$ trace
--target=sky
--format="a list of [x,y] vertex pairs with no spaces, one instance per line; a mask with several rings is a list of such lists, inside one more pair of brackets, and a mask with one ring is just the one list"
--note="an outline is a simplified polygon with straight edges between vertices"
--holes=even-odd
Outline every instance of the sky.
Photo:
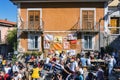
[[0,0],[0,19],[4,19],[2,20],[7,19],[9,21],[16,22],[17,18],[17,6],[13,4],[10,0]]

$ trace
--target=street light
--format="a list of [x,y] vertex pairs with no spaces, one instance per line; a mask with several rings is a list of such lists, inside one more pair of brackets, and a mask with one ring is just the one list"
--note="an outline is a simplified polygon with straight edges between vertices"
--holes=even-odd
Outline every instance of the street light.
[[103,19],[104,18],[100,18],[98,23],[99,25],[98,24],[99,30],[99,52],[101,47],[101,44],[100,40],[101,42],[100,37],[100,24]]

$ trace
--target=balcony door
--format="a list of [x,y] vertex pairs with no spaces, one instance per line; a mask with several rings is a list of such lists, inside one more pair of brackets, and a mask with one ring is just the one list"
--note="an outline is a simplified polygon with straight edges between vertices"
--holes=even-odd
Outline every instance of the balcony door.
[[40,27],[40,11],[38,10],[29,10],[28,15],[28,29],[33,30],[38,30]]
[[86,30],[93,30],[94,28],[94,10],[82,10],[82,26],[83,28],[81,29]]

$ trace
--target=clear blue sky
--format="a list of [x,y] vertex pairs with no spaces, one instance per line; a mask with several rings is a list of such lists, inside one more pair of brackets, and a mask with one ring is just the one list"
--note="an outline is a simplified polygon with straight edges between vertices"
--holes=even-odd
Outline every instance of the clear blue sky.
[[6,19],[7,17],[7,20],[14,22],[16,22],[17,18],[16,20],[17,16],[17,6],[13,4],[10,0],[0,0],[0,19]]

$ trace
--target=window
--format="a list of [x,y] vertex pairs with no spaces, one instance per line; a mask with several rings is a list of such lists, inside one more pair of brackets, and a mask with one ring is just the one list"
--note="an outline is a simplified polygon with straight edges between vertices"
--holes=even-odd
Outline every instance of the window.
[[82,10],[82,29],[87,30],[93,30],[94,28],[94,10]]
[[119,34],[120,32],[120,27],[119,29],[120,23],[120,18],[118,17],[111,17],[110,23],[110,27],[109,28],[112,34]]
[[28,49],[31,50],[38,50],[39,48],[39,36],[38,35],[34,35],[30,34],[28,37]]
[[28,25],[29,29],[39,29],[40,23],[40,10],[29,10],[28,15]]
[[89,35],[85,35],[84,38],[84,49],[93,49],[93,44],[92,41],[93,43],[92,39],[93,41],[93,36]]

